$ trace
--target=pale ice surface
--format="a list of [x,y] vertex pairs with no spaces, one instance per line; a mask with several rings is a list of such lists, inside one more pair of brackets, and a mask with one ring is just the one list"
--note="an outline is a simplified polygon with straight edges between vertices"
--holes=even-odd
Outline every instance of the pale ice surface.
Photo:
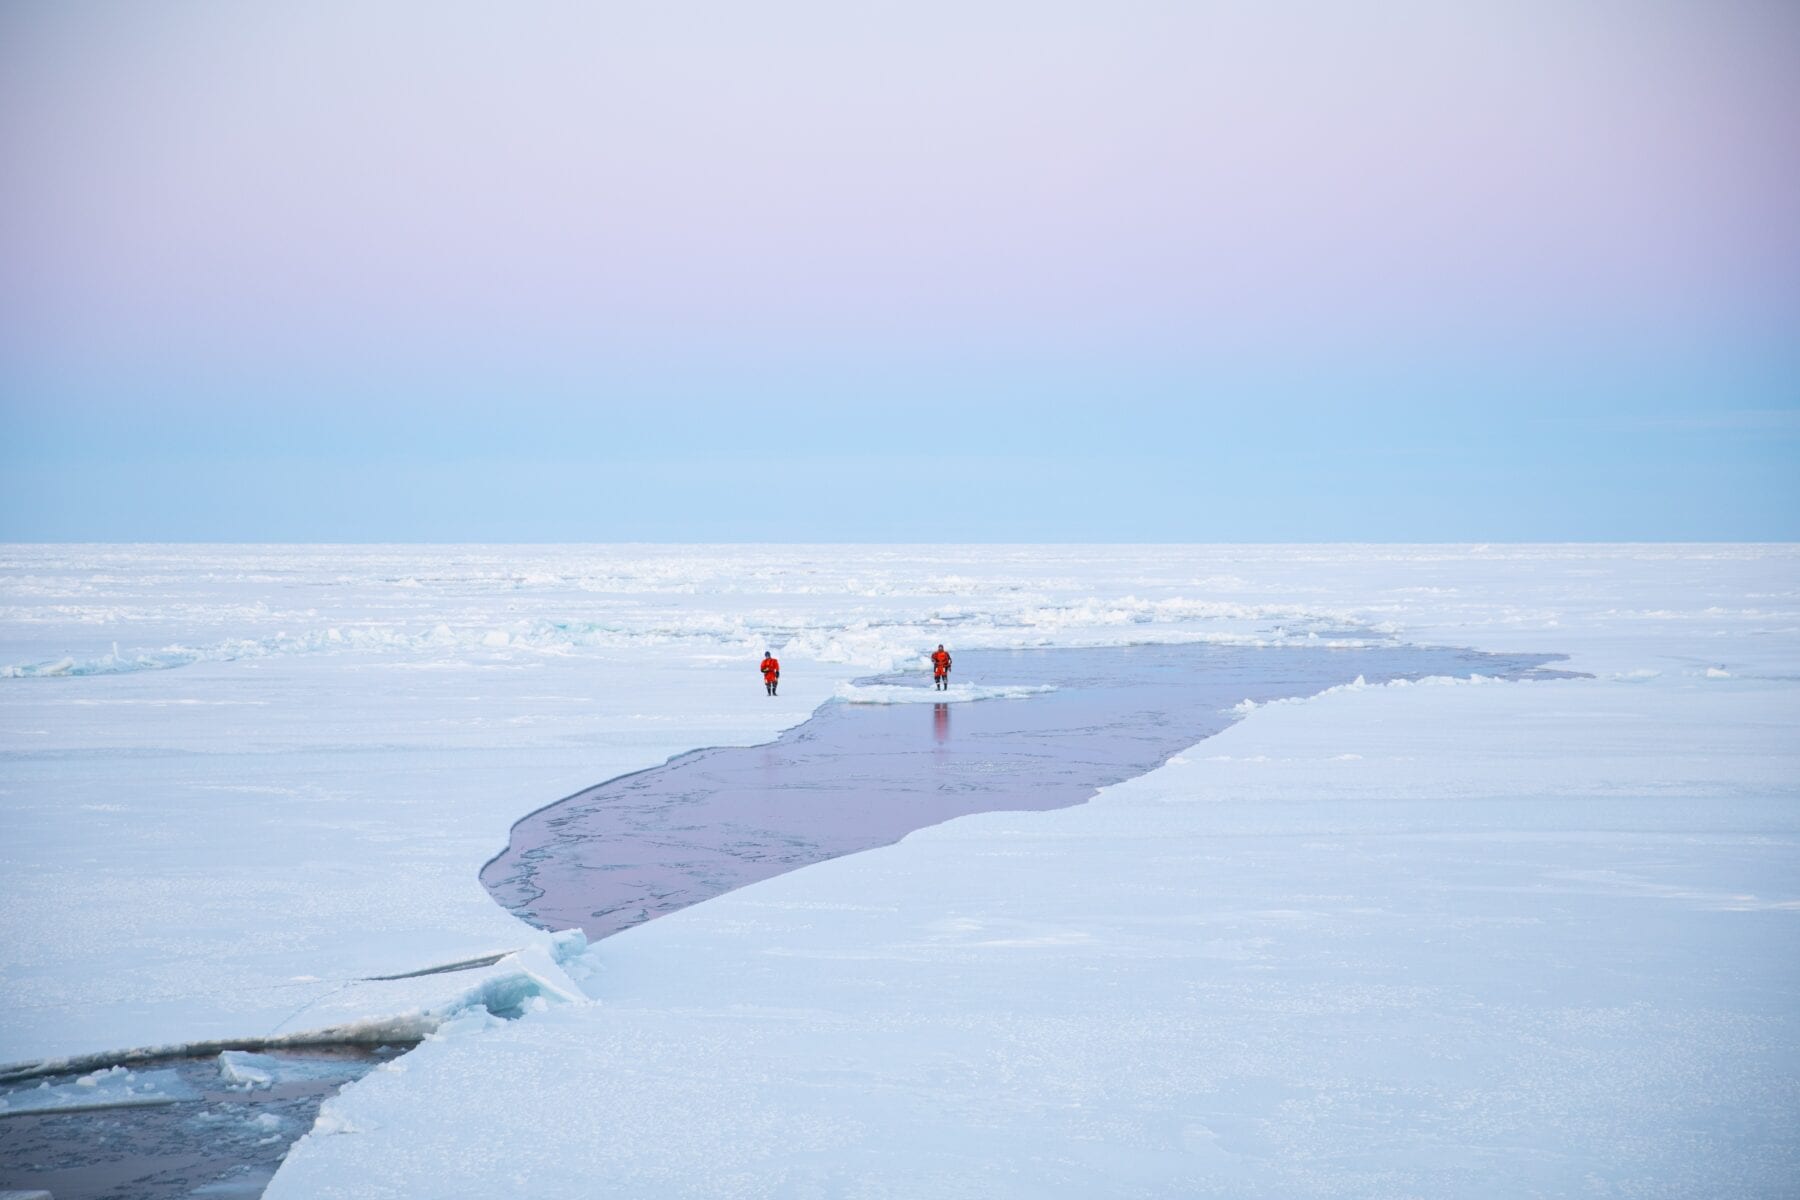
[[[1364,547],[247,548],[8,547],[0,564],[0,797],[5,943],[0,1060],[18,1062],[131,1047],[360,1028],[440,1032],[331,1101],[275,1179],[270,1196],[685,1195],[1793,1195],[1799,1113],[1800,551],[1788,546]],[[712,900],[589,948],[527,929],[488,900],[475,875],[516,817],[556,797],[699,745],[762,741],[868,672],[916,665],[938,641],[959,648],[1207,640],[1262,646],[1393,638],[1501,651],[1565,652],[1587,681],[1342,688],[1307,702],[1267,705],[1163,768],[1072,810],[968,817]],[[765,697],[754,664],[767,647],[784,660],[782,696]],[[371,981],[512,951],[485,968]]]
[[[913,664],[928,687],[928,649],[1207,640],[1260,645],[1358,638],[1356,596],[1318,593],[1305,557],[1278,550],[1269,581],[1237,574],[1240,553],[1099,548],[417,547],[12,546],[0,551],[0,904],[5,953],[0,970],[0,1065],[231,1040],[353,1035],[374,1042],[417,1034],[473,999],[545,985],[565,994],[573,983],[555,962],[369,981],[549,944],[494,905],[475,875],[516,818],[556,798],[698,746],[757,743],[796,723],[854,677]],[[755,665],[766,647],[779,650],[786,668],[780,697],[766,697]]]

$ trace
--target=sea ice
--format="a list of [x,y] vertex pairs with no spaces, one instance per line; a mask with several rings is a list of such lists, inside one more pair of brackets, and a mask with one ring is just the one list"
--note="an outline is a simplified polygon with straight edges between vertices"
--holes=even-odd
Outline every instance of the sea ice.
[[277,1067],[276,1060],[270,1056],[238,1051],[224,1051],[219,1056],[221,1078],[226,1084],[246,1088],[270,1087],[273,1083]]
[[[1069,810],[972,816],[914,834],[900,844],[776,878],[596,943],[598,1006],[564,1008],[410,1054],[405,1081],[371,1077],[334,1100],[335,1119],[360,1137],[311,1136],[295,1147],[270,1197],[479,1196],[505,1184],[534,1194],[1132,1196],[1780,1194],[1793,1180],[1793,1130],[1800,1125],[1800,896],[1794,871],[1800,836],[1800,710],[1792,688],[1727,693],[1674,681],[1662,688],[1588,680],[1511,686],[1360,689],[1263,709],[1213,740],[1222,755],[1176,762]],[[450,1130],[474,1128],[510,1153],[492,1167],[449,1165]]]
[[[1648,1193],[1776,1195],[1793,1180],[1797,1022],[1795,697],[1800,684],[1800,551],[1792,546],[1453,547],[8,547],[0,555],[0,1005],[0,1062],[46,1063],[116,1050],[305,1036],[414,1037],[490,1002],[519,1016],[428,1043],[338,1096],[328,1124],[297,1146],[271,1197],[622,1191],[663,1194],[1308,1195]],[[862,675],[916,666],[923,650],[1202,640],[1254,647],[1392,640],[1568,655],[1582,682],[1344,690],[1306,703],[1262,706],[1201,751],[1074,810],[968,818],[718,899],[569,955],[492,904],[475,873],[531,808],[698,746],[763,742]],[[783,695],[768,699],[753,668],[765,647],[784,659]],[[458,1174],[470,1129],[500,1151]]]
[[171,1069],[135,1070],[116,1066],[84,1074],[71,1082],[54,1084],[47,1081],[13,1087],[0,1092],[0,1116],[158,1105],[196,1098],[196,1093]]

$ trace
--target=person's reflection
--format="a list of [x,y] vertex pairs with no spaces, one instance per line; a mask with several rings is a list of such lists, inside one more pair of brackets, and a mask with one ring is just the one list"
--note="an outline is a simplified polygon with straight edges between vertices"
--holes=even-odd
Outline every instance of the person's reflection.
[[947,742],[950,732],[949,703],[934,703],[934,733],[936,741],[941,744]]

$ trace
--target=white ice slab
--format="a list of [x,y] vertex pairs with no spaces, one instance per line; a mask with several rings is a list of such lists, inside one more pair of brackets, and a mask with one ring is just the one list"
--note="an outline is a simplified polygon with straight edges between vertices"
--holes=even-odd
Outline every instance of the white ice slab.
[[197,1098],[195,1093],[173,1069],[132,1070],[117,1066],[84,1074],[71,1082],[59,1084],[45,1082],[0,1089],[0,1117],[30,1114],[163,1105]]

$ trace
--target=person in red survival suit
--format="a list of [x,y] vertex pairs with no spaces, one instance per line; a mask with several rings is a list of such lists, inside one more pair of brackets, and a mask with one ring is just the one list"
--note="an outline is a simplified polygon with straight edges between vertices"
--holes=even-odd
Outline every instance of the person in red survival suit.
[[768,695],[773,696],[777,695],[777,691],[780,673],[779,662],[769,651],[765,651],[765,656],[760,665]]
[[937,690],[948,690],[948,677],[951,666],[951,657],[942,644],[929,656],[933,665],[934,685]]

